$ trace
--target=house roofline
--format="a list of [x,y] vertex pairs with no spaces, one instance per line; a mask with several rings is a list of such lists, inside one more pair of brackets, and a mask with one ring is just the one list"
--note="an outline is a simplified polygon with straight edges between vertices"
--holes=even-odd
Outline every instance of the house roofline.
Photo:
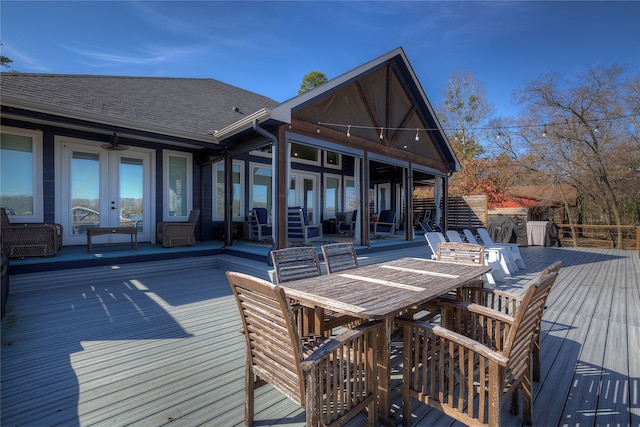
[[80,121],[89,121],[102,124],[103,125],[130,129],[143,132],[155,133],[172,137],[217,145],[218,141],[213,135],[208,136],[193,132],[176,131],[175,129],[159,126],[142,125],[138,122],[117,118],[112,118],[101,115],[85,112],[79,112],[73,109],[34,102],[25,102],[24,100],[8,96],[2,96],[2,106],[5,107],[37,112],[46,115],[58,116]]

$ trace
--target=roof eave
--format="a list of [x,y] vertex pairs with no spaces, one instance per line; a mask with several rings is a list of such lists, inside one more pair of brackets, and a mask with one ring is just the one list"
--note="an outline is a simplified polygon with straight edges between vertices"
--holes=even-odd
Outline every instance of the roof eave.
[[238,133],[246,130],[252,128],[253,121],[256,120],[260,123],[270,118],[271,118],[271,109],[263,108],[251,114],[250,114],[235,122],[219,130],[214,130],[213,134],[217,141],[221,141],[229,138]]

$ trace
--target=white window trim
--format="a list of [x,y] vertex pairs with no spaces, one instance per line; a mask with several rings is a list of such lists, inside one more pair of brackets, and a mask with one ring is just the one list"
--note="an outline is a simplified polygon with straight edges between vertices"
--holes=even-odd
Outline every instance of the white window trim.
[[[253,192],[254,182],[254,176],[253,169],[256,167],[263,168],[271,171],[271,190],[273,191],[274,180],[273,177],[273,172],[271,164],[256,162],[249,162],[249,205],[247,211],[253,210],[254,196]],[[269,209],[269,213],[270,215],[273,209]]]
[[32,138],[32,151],[33,171],[32,175],[33,189],[33,214],[28,216],[24,215],[10,215],[10,221],[18,223],[40,223],[44,222],[44,207],[43,198],[44,194],[43,185],[43,136],[41,131],[2,126],[2,133],[28,137]]
[[[232,221],[244,221],[245,215],[245,199],[244,195],[245,187],[245,161],[235,160],[233,162],[233,166],[239,165],[240,169],[240,206],[239,215],[233,216]],[[220,161],[213,164],[212,183],[213,192],[212,203],[213,221],[223,221],[225,216],[220,216],[217,214],[216,197],[218,180],[217,179],[218,174],[217,173],[219,164],[224,164],[224,161]]]
[[[328,169],[331,169],[342,170],[342,154],[332,151],[325,151],[327,150],[323,151],[324,167]],[[336,164],[332,164],[328,162],[327,156],[329,152],[330,152],[337,155],[338,157],[338,163]]]
[[[163,221],[184,221],[188,220],[189,213],[193,208],[193,169],[192,154],[178,151],[167,150],[163,150]],[[168,192],[169,186],[169,157],[182,157],[187,159],[187,182],[183,193],[186,197],[186,216],[169,216],[169,196]]]
[[337,192],[338,190],[337,199],[337,204],[335,212],[342,212],[343,200],[342,196],[344,191],[343,186],[342,175],[325,173],[324,176],[323,189],[324,193],[323,198],[325,201],[323,216],[324,219],[335,218],[335,213],[331,216],[327,210],[326,201],[326,191],[328,187],[327,182],[329,178],[337,179],[338,181]]

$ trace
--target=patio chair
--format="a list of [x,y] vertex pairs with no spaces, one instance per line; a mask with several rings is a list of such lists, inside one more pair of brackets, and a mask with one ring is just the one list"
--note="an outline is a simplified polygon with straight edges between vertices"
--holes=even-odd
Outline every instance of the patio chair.
[[63,228],[61,224],[56,223],[42,224],[28,223],[30,224],[12,224],[5,208],[0,208],[2,241],[2,252],[7,254],[9,258],[22,258],[31,257],[54,256],[61,249],[62,245]]
[[474,337],[466,336],[443,326],[407,319],[396,319],[403,327],[403,425],[411,425],[412,399],[416,399],[468,425],[500,426],[501,408],[505,399],[511,395],[511,413],[519,413],[518,391],[523,390],[523,422],[528,425],[532,423],[531,355],[533,340],[544,309],[545,297],[558,273],[551,273],[539,279],[529,287],[513,317],[475,304],[458,302],[458,309],[453,317],[456,321],[455,326],[464,331],[471,330]]
[[430,249],[432,254],[430,258],[436,260],[437,256],[438,244],[442,242],[446,242],[446,238],[441,234],[443,233],[437,232],[432,231],[430,232],[425,232],[424,236]]
[[292,311],[283,289],[264,280],[240,273],[226,272],[227,277],[232,289],[240,312],[246,339],[245,402],[245,425],[249,426],[254,423],[254,410],[255,390],[263,385],[270,384],[305,410],[307,426],[326,426],[341,425],[366,409],[368,414],[368,426],[377,426],[377,354],[376,347],[378,338],[382,333],[383,322],[369,322],[333,338],[313,336],[300,337],[294,323]]
[[306,244],[312,241],[321,240],[323,236],[321,224],[310,224],[307,209],[303,207],[289,207],[288,210],[287,233],[289,241],[301,241]]
[[[271,257],[274,265],[275,283],[278,284],[289,281],[320,276],[321,272],[318,254],[316,248],[312,247],[294,247],[271,251]],[[298,304],[294,301],[290,301],[296,307],[296,322],[302,334],[307,335],[312,331],[316,333],[331,335],[332,330],[336,327],[340,326],[349,325],[358,319],[328,310],[323,310],[323,317],[318,319],[321,323],[318,327],[319,330],[315,330],[311,320],[312,316],[309,310],[305,310]]]
[[[498,281],[504,281],[504,275],[510,276],[511,272],[509,269],[509,265],[503,254],[503,250],[499,248],[488,248],[485,246],[485,256],[487,260],[487,265],[492,265],[498,264],[500,268],[502,273],[493,278]],[[462,238],[458,231],[454,230],[447,230],[446,234],[449,241],[457,243],[465,243]]]
[[478,228],[477,231],[485,246],[496,247],[502,247],[509,248],[517,268],[522,269],[526,268],[518,246],[516,243],[497,243],[493,242],[489,234],[485,228]]
[[425,233],[430,232],[434,232],[434,231],[429,224],[425,221],[419,221],[418,223],[422,229]]
[[[505,314],[513,316],[521,303],[523,297],[510,292],[472,287],[464,287],[458,290],[458,299],[477,304],[499,311]],[[532,357],[533,381],[540,381],[540,341],[541,325],[538,324],[532,350]],[[551,273],[559,273],[560,269],[562,265],[562,261],[557,261],[544,269],[538,278],[543,278]],[[547,292],[544,299],[549,296]],[[549,292],[552,290],[550,286]]]
[[395,227],[396,229],[395,221],[396,211],[392,209],[388,210],[383,210],[379,213],[377,221],[371,224],[371,230],[374,235],[395,235]]
[[[485,246],[497,251],[500,253],[500,261],[506,263],[507,268],[511,274],[516,272],[519,270],[516,264],[512,253],[508,248],[497,246],[489,245],[485,245]],[[476,238],[473,232],[469,229],[464,229],[463,232],[469,243],[480,244]]]
[[272,238],[272,226],[269,220],[269,216],[267,208],[253,208],[249,215],[250,225],[251,239],[261,241]]
[[358,267],[358,262],[357,257],[353,243],[334,243],[332,244],[323,245],[321,248],[326,265],[327,271],[330,274],[349,269]]
[[161,222],[157,224],[157,242],[161,243],[163,247],[191,246],[195,244],[195,230],[200,214],[200,210],[192,210],[187,221],[185,222]]
[[338,213],[336,214],[337,224],[337,234],[353,235],[355,231],[356,222],[358,210],[354,210],[348,212]]

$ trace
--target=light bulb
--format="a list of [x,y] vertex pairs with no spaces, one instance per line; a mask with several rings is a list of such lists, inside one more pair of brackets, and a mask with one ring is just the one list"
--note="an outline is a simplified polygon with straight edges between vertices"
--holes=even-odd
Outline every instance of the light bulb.
[[418,142],[419,142],[419,129],[416,129],[415,141]]
[[383,128],[381,128],[379,137],[382,141],[383,137],[384,139],[383,134]]
[[348,128],[346,134],[347,137],[350,137],[350,131],[351,125],[348,125]]

